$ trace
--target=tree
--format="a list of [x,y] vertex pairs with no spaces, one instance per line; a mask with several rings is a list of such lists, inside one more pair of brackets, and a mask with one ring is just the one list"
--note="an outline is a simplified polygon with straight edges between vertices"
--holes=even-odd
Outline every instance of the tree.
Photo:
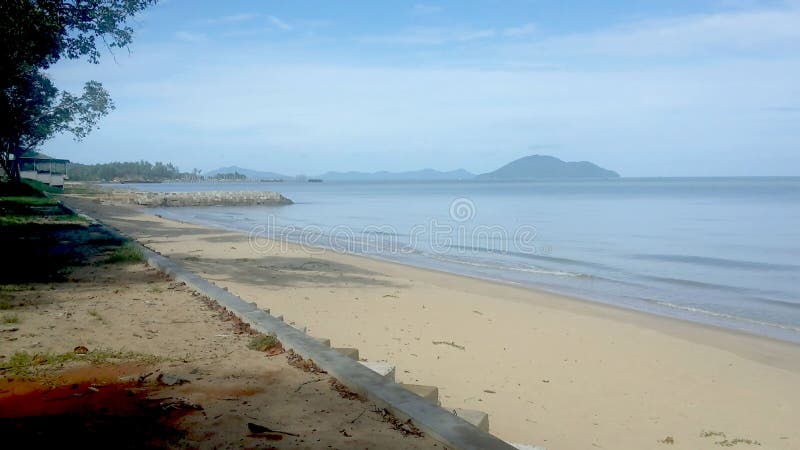
[[98,45],[101,41],[110,52],[115,48],[124,48],[132,42],[133,30],[126,21],[158,0],[1,0],[0,5],[0,164],[12,180],[19,180],[18,159],[25,151],[34,149],[57,133],[70,132],[79,141],[95,128],[99,119],[115,108],[108,92],[96,81],[87,81],[81,96],[59,91],[43,71],[63,57],[74,59],[85,57],[92,63],[98,63],[101,53]]

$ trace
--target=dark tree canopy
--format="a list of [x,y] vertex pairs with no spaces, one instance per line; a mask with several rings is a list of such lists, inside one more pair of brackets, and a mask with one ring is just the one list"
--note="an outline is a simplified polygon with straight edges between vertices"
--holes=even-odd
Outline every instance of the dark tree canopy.
[[63,57],[74,59],[85,57],[92,63],[98,63],[102,48],[109,50],[125,47],[132,42],[133,30],[126,21],[158,0],[0,0],[0,164],[12,179],[18,179],[19,175],[16,160],[23,152],[34,149],[57,133],[70,132],[78,141],[92,131],[101,117],[107,115],[114,107],[110,97],[100,83],[93,81],[86,82],[82,95],[78,96],[58,90],[43,71]]

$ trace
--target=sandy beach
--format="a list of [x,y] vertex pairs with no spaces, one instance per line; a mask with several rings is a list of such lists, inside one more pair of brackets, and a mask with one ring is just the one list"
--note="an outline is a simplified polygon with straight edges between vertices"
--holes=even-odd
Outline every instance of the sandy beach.
[[262,241],[254,247],[245,234],[162,219],[142,209],[79,198],[65,198],[66,202],[114,227],[242,297],[285,317],[287,322],[306,327],[312,336],[330,338],[335,346],[358,347],[363,359],[396,363],[398,381],[438,386],[443,407],[480,409],[489,413],[492,433],[509,441],[539,444],[551,449],[613,448],[618,449],[668,448],[691,449],[722,447],[792,449],[800,446],[797,422],[800,399],[800,346],[748,335],[634,312],[548,293],[328,251],[309,251],[295,245]]

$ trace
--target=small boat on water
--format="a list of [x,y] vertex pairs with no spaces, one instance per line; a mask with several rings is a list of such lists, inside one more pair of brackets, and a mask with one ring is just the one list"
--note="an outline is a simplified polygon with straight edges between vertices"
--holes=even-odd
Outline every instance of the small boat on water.
[[307,180],[307,181],[311,183],[319,183],[323,181],[322,179],[316,178],[311,178]]

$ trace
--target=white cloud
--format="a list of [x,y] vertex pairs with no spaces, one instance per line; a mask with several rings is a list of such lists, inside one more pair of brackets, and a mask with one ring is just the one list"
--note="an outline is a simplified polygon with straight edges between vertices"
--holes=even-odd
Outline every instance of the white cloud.
[[267,17],[268,21],[274,26],[282,30],[287,31],[291,30],[294,28],[292,26],[283,21],[277,17],[270,15],[268,16]]
[[692,56],[710,54],[717,56],[726,56],[726,52],[754,52],[761,48],[767,48],[772,51],[785,49],[780,46],[797,49],[800,42],[800,10],[792,8],[740,11],[640,21],[621,26],[583,33],[546,38],[533,44],[533,49],[547,53],[579,55],[593,54],[631,57],[642,56]]
[[503,30],[503,34],[507,36],[516,37],[528,35],[532,34],[538,31],[538,27],[532,23],[528,23],[523,25],[515,27],[508,27]]
[[221,24],[238,23],[252,20],[261,16],[255,13],[243,12],[245,13],[240,13],[209,19],[205,22],[211,24]]
[[490,38],[496,35],[496,31],[490,28],[484,29],[463,29],[436,27],[414,27],[395,34],[375,36],[368,36],[361,39],[363,42],[372,43],[398,44],[407,45],[439,45],[451,43],[460,43]]
[[179,31],[174,33],[175,38],[180,41],[191,43],[200,43],[208,41],[208,36],[203,33],[196,33],[185,31]]
[[443,8],[439,6],[435,5],[425,4],[414,4],[410,12],[414,15],[422,16],[435,14],[441,12]]

